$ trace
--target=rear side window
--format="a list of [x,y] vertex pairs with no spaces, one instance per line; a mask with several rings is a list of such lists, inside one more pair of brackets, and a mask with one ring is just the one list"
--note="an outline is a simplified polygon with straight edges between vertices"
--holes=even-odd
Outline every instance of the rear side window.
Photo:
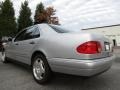
[[36,38],[40,37],[40,32],[37,26],[35,29],[34,27],[34,30],[32,34],[33,34],[32,37],[32,38]]
[[39,29],[36,27],[32,27],[34,28],[31,28],[26,31],[25,40],[30,39],[38,38],[40,35]]

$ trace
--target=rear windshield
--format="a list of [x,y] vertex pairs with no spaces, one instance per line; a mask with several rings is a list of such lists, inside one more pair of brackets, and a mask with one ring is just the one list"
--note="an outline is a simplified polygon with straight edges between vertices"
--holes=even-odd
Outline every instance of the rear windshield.
[[56,31],[58,33],[70,33],[71,31],[64,28],[60,26],[54,25],[50,25],[50,27]]
[[80,30],[78,31],[74,30],[70,30],[62,27],[63,26],[54,25],[50,25],[50,27],[56,31],[58,33],[69,33],[80,32]]

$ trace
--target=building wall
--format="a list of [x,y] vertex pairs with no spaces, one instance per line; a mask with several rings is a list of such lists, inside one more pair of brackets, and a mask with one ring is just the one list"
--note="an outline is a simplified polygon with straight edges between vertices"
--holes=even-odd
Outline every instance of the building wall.
[[101,27],[95,28],[83,29],[82,32],[87,32],[94,33],[101,34],[107,37],[112,40],[115,45],[116,42],[116,46],[120,46],[120,25],[114,25],[116,26],[111,26]]

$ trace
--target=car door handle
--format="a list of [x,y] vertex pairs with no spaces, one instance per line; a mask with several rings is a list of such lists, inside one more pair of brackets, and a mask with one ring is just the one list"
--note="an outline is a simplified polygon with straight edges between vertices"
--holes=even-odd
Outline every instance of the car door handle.
[[31,41],[33,42],[28,43],[31,44],[35,44],[35,42]]

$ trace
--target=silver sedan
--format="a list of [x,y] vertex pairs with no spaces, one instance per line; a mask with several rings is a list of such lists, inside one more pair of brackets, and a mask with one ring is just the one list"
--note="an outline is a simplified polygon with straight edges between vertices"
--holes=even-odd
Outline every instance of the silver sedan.
[[111,67],[112,63],[115,58],[112,52],[112,46],[110,42],[106,37],[99,35],[87,33],[83,33],[78,31],[67,30],[62,28],[61,27],[56,25],[43,24],[39,24],[26,28],[17,34],[15,38],[13,38],[7,45],[6,43],[5,49],[2,54],[2,61],[5,63],[9,60],[17,61],[26,64],[30,65],[32,67],[32,71],[34,79],[39,83],[42,84],[46,82],[50,79],[52,71],[53,72],[58,72],[68,74],[83,76],[92,76],[103,72],[107,70]]

